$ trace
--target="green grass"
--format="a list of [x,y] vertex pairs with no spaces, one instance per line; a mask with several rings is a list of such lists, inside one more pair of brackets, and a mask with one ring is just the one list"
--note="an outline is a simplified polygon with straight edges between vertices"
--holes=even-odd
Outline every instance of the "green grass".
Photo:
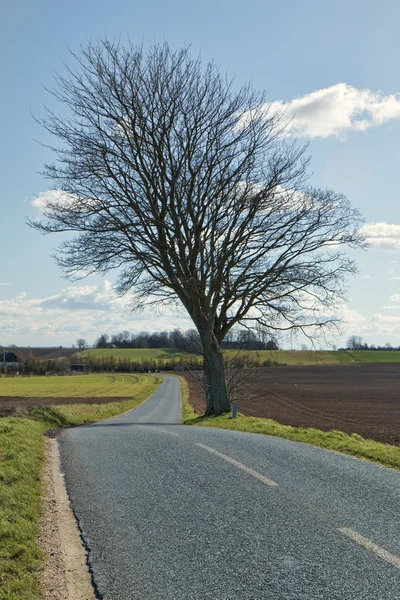
[[142,385],[144,376],[139,374],[80,374],[82,375],[54,376],[45,377],[41,376],[0,378],[0,396],[45,397],[127,397],[135,395]]
[[[238,355],[249,356],[260,362],[269,361],[289,366],[305,366],[317,364],[333,364],[359,362],[371,363],[378,362],[400,362],[400,351],[323,351],[311,350],[307,351],[297,350],[275,350],[245,351],[229,350],[224,353],[233,359]],[[147,360],[156,362],[161,365],[170,360],[178,359],[194,359],[201,360],[200,357],[177,350],[177,349],[93,349],[79,355],[80,357],[91,356],[97,358],[103,358],[113,357],[117,359],[141,362]]]
[[252,433],[271,435],[287,439],[292,441],[301,442],[364,459],[395,469],[400,470],[400,447],[386,444],[363,438],[359,435],[354,433],[350,435],[340,431],[334,430],[326,432],[317,429],[287,426],[269,419],[245,416],[239,413],[236,419],[232,419],[231,414],[225,414],[218,417],[203,417],[196,414],[188,401],[188,389],[185,381],[182,390],[182,401],[183,405],[182,416],[182,424],[189,425],[214,427]]
[[157,349],[148,348],[142,349],[122,349],[110,348],[108,349],[91,349],[84,353],[77,355],[80,357],[84,357],[91,356],[97,358],[107,358],[112,357],[123,360],[127,359],[131,361],[138,361],[138,362],[147,360],[149,361],[154,360],[162,363],[168,360],[178,359],[183,356],[189,356],[188,354],[173,348]]
[[30,409],[29,416],[35,419],[39,419],[45,421],[52,426],[62,426],[79,425],[108,418],[122,413],[137,407],[142,402],[155,391],[156,387],[162,382],[159,378],[156,384],[151,383],[141,388],[134,398],[128,398],[124,401],[101,404],[79,404],[55,405],[39,407]]
[[356,351],[349,351],[337,351],[331,353],[342,363],[372,363],[393,362],[397,363],[400,362],[400,351],[378,351],[374,350]]
[[189,402],[189,388],[186,380],[184,377],[178,376],[180,381],[181,406],[181,420],[183,424],[192,424],[191,421],[196,419],[198,416]]
[[[77,425],[113,416],[134,408],[149,396],[161,382],[158,377],[141,375],[139,383],[131,384],[135,391],[130,397],[123,401],[97,405],[77,404],[41,407],[30,411],[28,418],[18,417],[0,419],[0,600],[41,600],[43,597],[40,585],[41,572],[44,562],[44,557],[38,545],[39,524],[41,512],[41,495],[42,491],[41,476],[44,454],[44,431],[55,426]],[[86,377],[80,376],[75,379],[82,380]]]
[[[283,350],[240,351],[236,350],[226,350],[225,355],[233,359],[239,355],[251,357],[262,362],[267,361],[273,361],[290,366],[300,365],[323,364],[332,364],[340,362],[333,352],[325,351],[305,351]],[[113,357],[116,359],[128,359],[132,361],[136,361],[153,360],[161,364],[168,360],[175,359],[194,359],[201,360],[201,358],[195,355],[186,353],[175,349],[93,349],[78,355],[83,357],[90,356],[97,358],[103,358]]]
[[257,353],[262,361],[267,360],[276,361],[281,364],[285,364],[289,366],[304,366],[318,364],[328,364],[351,363],[357,362],[366,363],[395,362],[400,362],[400,351],[376,351],[372,350],[360,351],[304,351],[279,350],[275,351],[260,351]]
[[49,426],[45,423],[28,419],[6,418],[0,420],[0,600],[35,600],[40,597],[39,575],[43,562],[42,554],[37,544],[38,524],[40,517],[40,498],[41,488],[40,477],[44,455],[43,433]]
[[278,363],[290,366],[304,366],[318,364],[334,364],[339,362],[334,353],[327,351],[277,350],[262,350],[256,352],[262,362],[269,360],[278,362]]

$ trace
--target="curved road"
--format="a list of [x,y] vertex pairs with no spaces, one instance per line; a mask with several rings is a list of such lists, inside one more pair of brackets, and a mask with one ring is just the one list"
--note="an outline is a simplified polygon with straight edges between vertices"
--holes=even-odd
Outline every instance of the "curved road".
[[398,600],[400,596],[400,473],[343,455],[277,438],[218,429],[182,426],[178,424],[180,407],[178,378],[165,376],[165,381],[148,400],[134,411],[96,424],[63,431],[59,437],[62,465],[70,498],[89,552],[89,560],[98,597],[107,600],[317,600]]

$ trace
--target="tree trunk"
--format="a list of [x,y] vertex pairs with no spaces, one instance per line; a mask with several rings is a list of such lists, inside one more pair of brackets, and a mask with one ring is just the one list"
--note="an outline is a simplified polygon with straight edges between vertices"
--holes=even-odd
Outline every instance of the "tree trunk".
[[204,380],[206,400],[206,416],[213,414],[217,416],[231,410],[226,383],[222,352],[217,342],[214,339],[213,342],[206,345],[203,343],[204,369]]

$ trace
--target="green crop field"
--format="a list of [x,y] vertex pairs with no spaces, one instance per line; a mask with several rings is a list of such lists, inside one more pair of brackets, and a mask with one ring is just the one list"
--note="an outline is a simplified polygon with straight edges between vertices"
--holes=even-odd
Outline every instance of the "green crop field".
[[[234,360],[236,356],[248,357],[259,362],[269,361],[290,366],[304,366],[316,364],[332,364],[361,362],[365,363],[384,362],[400,362],[400,351],[375,351],[371,350],[361,351],[323,351],[311,350],[307,351],[295,350],[265,350],[257,351],[235,350],[226,350],[225,354],[228,359]],[[148,361],[154,361],[161,366],[167,361],[175,360],[194,359],[201,360],[200,357],[174,349],[148,349],[92,349],[79,356],[85,357],[106,358],[112,357],[118,360],[128,360],[137,362]]]
[[138,349],[128,348],[126,349],[109,348],[105,349],[92,349],[77,356],[84,357],[107,358],[112,357],[116,359],[135,361],[155,360],[158,362],[162,362],[173,359],[178,359],[183,356],[189,356],[188,354],[173,348],[167,348],[163,349],[153,348]]
[[[371,350],[361,351],[319,351],[315,350],[311,351],[283,350],[262,350],[260,351],[243,351],[244,355],[248,354],[258,360],[262,362],[269,360],[290,366],[305,366],[309,365],[349,363],[359,362],[363,363],[392,362],[400,362],[400,351],[375,351]],[[226,351],[234,356],[236,351]]]
[[263,362],[268,360],[273,361],[290,366],[295,366],[319,364],[334,364],[340,361],[333,355],[335,354],[328,351],[308,351],[286,350],[262,350],[260,351],[254,351],[254,354],[259,357],[259,360]]
[[[234,359],[237,355],[244,357],[248,356],[256,361],[275,361],[282,364],[295,365],[328,364],[341,362],[333,355],[336,354],[328,351],[305,351],[283,350],[265,350],[257,351],[235,350],[227,350],[223,353],[230,359]],[[174,349],[93,349],[86,352],[82,357],[89,356],[100,358],[112,357],[116,359],[136,361],[153,360],[162,365],[166,361],[176,359],[196,359],[201,360],[198,356]]]
[[353,351],[347,350],[349,351],[340,351],[332,352],[333,355],[337,357],[339,362],[344,363],[352,363],[356,362],[367,363],[400,362],[400,351],[383,351],[371,350]]
[[42,377],[44,376],[20,377],[0,377],[0,396],[45,397],[81,397],[133,397],[148,381],[145,375],[134,374],[81,374],[79,375]]

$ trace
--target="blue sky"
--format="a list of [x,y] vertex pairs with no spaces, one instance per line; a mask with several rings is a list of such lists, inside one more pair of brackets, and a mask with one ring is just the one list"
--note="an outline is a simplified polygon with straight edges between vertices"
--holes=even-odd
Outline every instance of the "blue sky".
[[333,342],[339,345],[351,334],[360,334],[367,342],[400,344],[400,213],[398,191],[400,120],[399,36],[400,6],[398,0],[364,1],[354,0],[325,2],[310,0],[278,2],[266,0],[163,1],[91,0],[48,1],[38,0],[2,0],[0,7],[0,38],[1,60],[0,128],[1,200],[0,235],[3,258],[0,273],[0,344],[69,345],[81,336],[92,342],[101,332],[136,331],[190,326],[183,312],[157,315],[147,311],[140,315],[130,315],[124,299],[115,298],[112,291],[113,273],[104,279],[95,276],[73,284],[64,279],[50,257],[59,240],[55,237],[43,237],[25,225],[25,218],[40,216],[35,197],[48,191],[50,184],[38,173],[52,155],[35,140],[46,143],[47,137],[30,114],[42,115],[42,104],[53,105],[43,86],[53,86],[55,72],[63,73],[63,61],[72,62],[67,49],[77,50],[80,45],[105,35],[145,43],[166,40],[174,47],[191,44],[195,54],[201,51],[204,60],[213,60],[241,83],[251,80],[256,88],[266,89],[269,102],[285,102],[299,141],[310,142],[312,183],[344,193],[364,214],[370,249],[354,253],[361,273],[349,282],[348,301],[337,307],[344,320],[342,337]]

